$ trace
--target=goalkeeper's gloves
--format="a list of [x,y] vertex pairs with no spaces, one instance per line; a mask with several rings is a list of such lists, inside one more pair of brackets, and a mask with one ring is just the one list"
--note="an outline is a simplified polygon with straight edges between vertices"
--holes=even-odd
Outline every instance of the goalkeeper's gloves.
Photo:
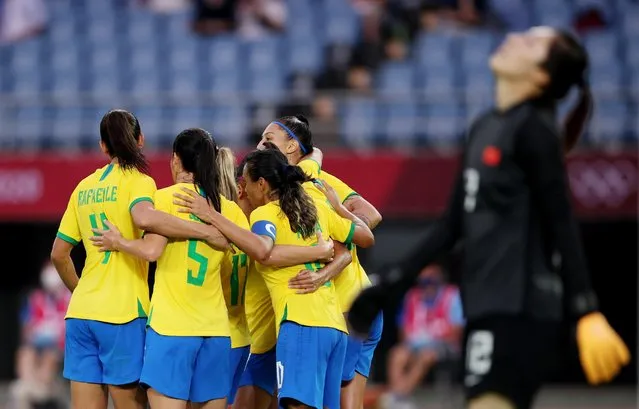
[[594,385],[607,382],[616,376],[623,366],[627,365],[630,359],[630,354],[628,349],[624,342],[609,324],[603,315],[598,312],[592,312],[580,318],[577,324],[577,341],[579,352],[580,361],[587,379],[589,383]]

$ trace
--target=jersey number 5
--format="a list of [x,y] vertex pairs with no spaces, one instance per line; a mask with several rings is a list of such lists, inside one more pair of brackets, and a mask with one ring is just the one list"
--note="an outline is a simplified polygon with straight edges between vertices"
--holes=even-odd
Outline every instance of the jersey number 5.
[[465,211],[470,213],[474,211],[476,206],[476,197],[478,192],[480,180],[480,176],[478,171],[472,168],[464,170],[464,177],[465,181],[464,186],[465,193],[464,206]]
[[[243,254],[234,255],[232,258],[232,271],[230,279],[231,297],[231,306],[237,306],[241,300],[242,305],[244,302],[244,289],[240,296],[240,277],[244,277],[244,285],[246,285],[246,278],[248,270],[248,259],[247,255],[242,253]],[[239,274],[241,270],[244,274]]]
[[188,240],[188,258],[195,261],[198,265],[198,269],[197,276],[194,276],[193,271],[194,270],[188,269],[187,279],[187,283],[196,286],[200,287],[203,285],[208,267],[208,259],[202,255],[197,252],[197,240]]
[[[90,222],[92,229],[99,229],[96,214],[93,214],[89,215]],[[108,230],[108,227],[105,222],[107,219],[106,213],[102,212],[99,215],[102,227],[102,230]],[[109,260],[111,255],[111,251],[107,251],[104,253],[104,257],[102,263],[103,264],[107,264]],[[97,235],[95,232],[93,236]]]

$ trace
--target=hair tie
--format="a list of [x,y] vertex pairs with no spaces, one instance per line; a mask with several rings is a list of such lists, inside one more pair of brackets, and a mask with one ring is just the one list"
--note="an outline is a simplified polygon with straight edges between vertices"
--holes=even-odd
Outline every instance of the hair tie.
[[278,121],[273,121],[272,124],[275,124],[279,126],[288,133],[289,136],[293,139],[297,141],[303,154],[306,156],[307,152],[305,148],[298,137],[292,132],[292,130],[282,123]]

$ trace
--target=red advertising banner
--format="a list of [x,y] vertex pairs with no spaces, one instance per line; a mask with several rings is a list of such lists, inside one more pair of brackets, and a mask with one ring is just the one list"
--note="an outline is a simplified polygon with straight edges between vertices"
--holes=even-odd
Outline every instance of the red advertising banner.
[[[350,152],[331,152],[326,154],[324,168],[345,181],[377,207],[387,217],[407,218],[436,216],[445,208],[458,163],[457,155],[436,155],[432,153],[404,154],[393,152],[378,152],[366,154],[354,154]],[[96,154],[85,154],[69,156],[58,154],[0,156],[0,221],[58,221],[65,208],[70,194],[81,179],[106,164],[106,158]],[[572,155],[568,161],[568,171],[576,210],[581,218],[636,218],[638,174],[637,155],[634,151],[619,154],[579,153]],[[152,174],[160,188],[172,184],[169,168],[169,153],[150,154]]]

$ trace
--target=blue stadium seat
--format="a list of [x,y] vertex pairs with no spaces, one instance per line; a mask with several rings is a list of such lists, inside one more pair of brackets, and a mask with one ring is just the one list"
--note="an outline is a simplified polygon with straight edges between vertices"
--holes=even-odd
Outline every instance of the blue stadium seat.
[[248,93],[252,100],[259,102],[263,102],[276,103],[280,101],[284,98],[286,91],[285,78],[285,74],[278,69],[269,67],[262,70],[251,72],[248,77],[247,89]]
[[169,89],[173,96],[180,96],[184,97],[189,96],[195,96],[200,90],[200,85],[197,73],[191,68],[184,68],[171,72],[171,79]]
[[595,93],[616,95],[620,93],[622,88],[623,74],[622,68],[617,64],[609,64],[605,65],[594,65],[590,71],[590,82],[592,88]]
[[426,107],[423,125],[427,141],[432,144],[450,146],[457,144],[465,131],[465,123],[463,113],[460,107],[455,103],[444,103],[432,104]]
[[433,66],[442,67],[444,66],[451,67],[452,52],[454,40],[454,37],[448,34],[442,33],[426,33],[421,35],[414,43],[414,54],[420,66]]
[[[629,72],[628,85],[627,89],[629,92],[631,97],[636,98],[634,99],[639,99],[639,65],[630,69]],[[639,128],[637,130],[639,133]]]
[[292,37],[290,39],[287,47],[289,60],[288,69],[289,72],[301,73],[318,74],[323,67],[323,59],[322,48],[316,40],[305,38],[300,39]]
[[251,123],[247,107],[242,103],[228,103],[215,106],[206,110],[211,113],[204,118],[207,125],[207,129],[214,137],[219,145],[232,147],[243,146],[247,143],[246,138],[249,132]]
[[617,34],[612,31],[600,31],[585,37],[584,42],[590,58],[591,65],[608,65],[616,62],[619,58],[619,43]]
[[88,25],[88,32],[87,34],[88,40],[97,45],[107,44],[113,41],[114,36],[116,32],[115,27],[115,21],[110,17],[101,17],[103,18],[97,19]]
[[160,87],[160,77],[158,71],[153,71],[133,70],[130,79],[131,81],[129,91],[133,96],[143,98],[154,97],[158,94]]
[[210,61],[210,66],[213,71],[221,71],[236,70],[239,64],[240,57],[239,42],[235,38],[228,36],[221,36],[213,39],[211,46]]
[[38,39],[32,39],[27,41],[16,44],[13,48],[13,57],[10,61],[3,60],[0,64],[4,66],[10,63],[14,71],[18,71],[35,69],[40,67],[40,63],[41,51],[43,47],[43,42]]
[[416,144],[417,140],[416,136],[419,122],[420,122],[416,103],[411,99],[399,102],[390,102],[383,106],[384,115],[380,115],[377,126],[381,129],[386,138],[385,139],[394,145],[409,146]]
[[174,70],[181,69],[188,69],[192,70],[195,68],[197,59],[197,45],[194,41],[188,40],[190,41],[182,41],[177,43],[173,43],[169,51],[170,55],[169,59],[170,61],[170,68]]
[[[76,47],[77,44],[58,45],[51,49],[51,59],[50,66],[52,70],[57,71],[79,70],[79,69],[83,68],[80,63],[79,58],[79,53]],[[86,61],[82,62],[86,64]]]
[[96,46],[91,48],[89,66],[94,69],[105,70],[117,70],[117,64],[119,60],[118,51],[115,45],[111,45],[107,44]]
[[360,25],[357,16],[353,11],[347,12],[340,11],[339,13],[333,12],[327,13],[324,20],[325,42],[329,44],[354,45],[357,41],[359,37],[359,29]]
[[281,38],[273,36],[274,37],[266,37],[259,40],[246,43],[247,68],[252,71],[267,69],[281,69],[282,57],[282,45]]
[[421,94],[430,98],[442,98],[451,97],[454,95],[456,88],[456,76],[454,71],[451,66],[446,67],[442,66],[435,66],[433,67],[423,67],[418,73],[417,83]]
[[14,73],[13,91],[16,95],[23,96],[34,96],[38,95],[41,91],[41,87],[40,74],[36,69],[31,71],[18,71]]
[[168,120],[162,107],[155,105],[141,105],[143,106],[134,107],[132,111],[139,120],[142,131],[145,136],[145,143],[146,147],[154,149],[164,147],[162,142],[170,140],[172,142],[170,133],[167,129],[168,125]]
[[385,97],[397,97],[408,96],[412,94],[414,85],[414,80],[413,67],[408,63],[402,63],[390,62],[383,65],[379,70],[377,74],[377,87],[380,94]]
[[630,5],[622,11],[621,16],[621,27],[625,36],[629,39],[636,41],[637,38],[639,38],[639,24],[636,22],[639,21],[639,5],[635,4]]
[[343,140],[346,144],[356,147],[369,147],[376,137],[378,109],[375,100],[357,97],[350,97],[345,100],[341,110],[343,114],[340,119],[340,133]]
[[73,107],[68,107],[62,106],[57,108],[55,118],[52,129],[52,142],[54,147],[59,148],[77,148],[81,146],[83,113],[81,108],[75,106]]
[[141,46],[133,45],[130,49],[130,57],[127,62],[132,70],[143,71],[153,71],[157,70],[159,64],[158,59],[158,50],[155,43],[151,43],[145,46]]
[[533,13],[534,11],[536,25],[545,25],[553,27],[565,27],[569,26],[573,15],[569,4],[563,0],[535,0],[533,3]]
[[594,111],[589,127],[589,139],[595,143],[599,143],[612,140],[620,141],[624,136],[626,130],[628,129],[627,124],[629,110],[628,105],[621,101],[607,100],[603,99],[595,102],[597,107]]
[[53,92],[56,96],[61,97],[72,97],[77,96],[80,90],[80,82],[79,73],[74,70],[70,70],[66,72],[58,72],[54,73],[53,78]]
[[182,131],[189,128],[205,128],[205,122],[203,117],[202,108],[199,106],[182,106],[170,110],[170,117],[168,126],[166,132],[173,137],[177,136]]
[[466,66],[476,66],[481,64],[485,65],[489,55],[491,54],[496,44],[496,39],[490,32],[477,30],[473,30],[465,35],[462,39],[460,56],[462,64]]
[[41,107],[35,106],[24,106],[17,108],[13,130],[15,139],[15,144],[17,147],[33,149],[39,147],[42,135],[46,125],[44,122],[44,111]]
[[52,42],[57,43],[66,43],[74,40],[75,32],[73,21],[67,14],[64,18],[55,18],[55,24],[51,25],[47,34],[51,39]]
[[636,39],[626,42],[626,48],[625,46],[626,54],[625,62],[631,67],[634,68],[639,68],[639,34]]
[[90,90],[94,97],[99,100],[103,100],[105,98],[110,98],[118,96],[121,92],[120,87],[120,71],[116,69],[101,69],[94,71],[91,79]]
[[134,44],[146,44],[155,43],[154,39],[156,34],[153,17],[150,13],[142,12],[132,12],[127,13],[128,21],[128,30],[119,34],[125,35],[124,40],[132,42]]
[[213,96],[221,98],[233,96],[240,90],[240,73],[236,70],[231,70],[227,71],[219,71],[214,73],[210,79],[210,88],[209,90]]

